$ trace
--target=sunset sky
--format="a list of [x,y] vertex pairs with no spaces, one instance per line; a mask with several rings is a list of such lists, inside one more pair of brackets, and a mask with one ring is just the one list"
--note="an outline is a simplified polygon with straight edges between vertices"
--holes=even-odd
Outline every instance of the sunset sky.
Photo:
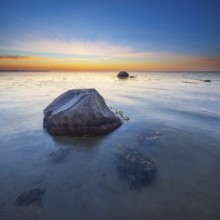
[[122,70],[133,71],[199,71],[220,70],[220,0],[214,0],[135,0],[131,1],[127,0],[78,0],[59,0],[0,0],[0,70],[40,70],[85,71],[118,71]]

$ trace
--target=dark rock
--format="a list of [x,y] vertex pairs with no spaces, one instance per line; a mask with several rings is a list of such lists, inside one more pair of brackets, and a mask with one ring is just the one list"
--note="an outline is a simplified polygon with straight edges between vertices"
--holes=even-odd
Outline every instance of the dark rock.
[[42,200],[43,197],[45,193],[45,190],[39,189],[40,188],[35,188],[28,191],[29,192],[24,192],[18,196],[16,200],[16,204],[19,206],[21,206],[25,207],[33,203],[34,204],[38,206],[43,207]]
[[118,73],[117,77],[120,78],[128,78],[129,76],[129,75],[126,71],[122,71]]
[[150,185],[154,179],[156,175],[156,171],[157,169],[155,163],[147,156],[144,153],[134,149],[130,149],[125,147],[119,147],[117,153],[117,159],[118,157],[117,165],[120,176],[127,180],[131,188],[135,188],[137,189],[143,186]]
[[211,80],[202,80],[205,82],[211,82]]
[[94,89],[77,89],[75,90],[70,90],[64,93],[54,100],[44,111],[44,115],[43,126],[50,134],[64,136],[72,136],[95,135],[101,135],[109,132],[115,129],[120,126],[123,122],[108,108],[102,96]]

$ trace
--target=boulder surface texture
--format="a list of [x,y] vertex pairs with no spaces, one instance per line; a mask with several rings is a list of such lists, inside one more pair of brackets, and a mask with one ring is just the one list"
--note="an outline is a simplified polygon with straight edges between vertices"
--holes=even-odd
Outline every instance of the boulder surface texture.
[[108,108],[102,96],[94,89],[73,89],[75,90],[70,90],[62,94],[58,97],[50,104],[46,108],[44,111],[44,116],[43,125],[46,130],[52,135],[65,136],[72,136],[95,135],[101,135],[109,132],[115,129],[120,126],[123,122]]

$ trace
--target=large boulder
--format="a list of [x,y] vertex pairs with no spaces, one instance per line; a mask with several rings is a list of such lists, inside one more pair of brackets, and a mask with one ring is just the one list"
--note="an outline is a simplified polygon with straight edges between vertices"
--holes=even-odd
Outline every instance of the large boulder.
[[118,73],[117,77],[120,78],[128,78],[129,76],[129,75],[126,71],[122,71]]
[[44,115],[43,126],[50,134],[64,136],[72,136],[95,135],[101,135],[109,132],[115,129],[120,126],[123,122],[108,108],[102,96],[94,89],[76,89],[74,90],[70,90],[62,94],[58,97],[50,104],[46,108],[44,111]]

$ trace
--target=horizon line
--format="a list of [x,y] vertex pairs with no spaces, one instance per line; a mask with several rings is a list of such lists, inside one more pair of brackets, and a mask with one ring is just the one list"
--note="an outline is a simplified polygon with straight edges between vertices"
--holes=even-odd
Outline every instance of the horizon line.
[[[125,70],[114,71],[116,70],[86,70],[88,71],[82,70],[36,70],[14,69],[0,69],[0,72],[62,72],[76,72],[74,73],[81,72],[118,72],[123,71]],[[141,70],[143,71],[137,70],[138,71],[133,70],[131,71],[125,71],[127,72],[220,72],[220,70]]]

